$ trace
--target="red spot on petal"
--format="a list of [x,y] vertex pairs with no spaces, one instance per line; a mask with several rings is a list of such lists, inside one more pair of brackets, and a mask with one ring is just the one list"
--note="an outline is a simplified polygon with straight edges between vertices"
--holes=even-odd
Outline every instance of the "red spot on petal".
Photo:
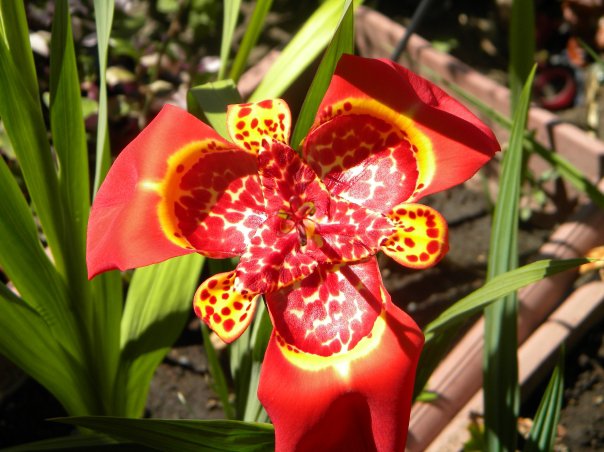
[[437,254],[440,248],[440,245],[438,241],[437,241],[434,240],[429,242],[426,248],[429,254]]
[[231,310],[228,307],[224,307],[223,309],[222,307],[221,314],[225,316],[229,316],[231,314]]
[[242,118],[249,115],[252,111],[252,109],[248,107],[244,107],[239,110],[238,115],[239,118]]
[[273,101],[271,100],[265,100],[258,103],[258,106],[269,109],[273,107]]
[[257,118],[253,118],[250,125],[251,127],[251,128],[255,129],[258,125],[258,121],[259,122]]
[[226,319],[223,325],[224,330],[228,332],[229,332],[234,328],[235,324],[234,320],[230,319]]
[[411,248],[415,246],[415,242],[410,238],[408,237],[404,239],[404,241],[405,245]]
[[240,121],[236,124],[236,128],[240,130],[244,128],[245,127],[245,123],[244,121]]
[[221,322],[222,320],[221,316],[219,314],[215,313],[212,317],[213,322],[217,324]]
[[438,229],[434,228],[428,228],[426,231],[427,236],[431,238],[435,238],[438,237]]

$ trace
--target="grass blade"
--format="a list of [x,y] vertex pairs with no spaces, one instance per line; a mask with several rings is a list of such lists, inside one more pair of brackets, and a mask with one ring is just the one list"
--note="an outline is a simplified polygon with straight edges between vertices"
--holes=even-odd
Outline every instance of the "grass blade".
[[262,30],[267,15],[272,5],[273,0],[257,0],[250,22],[247,26],[245,34],[237,52],[229,74],[229,78],[237,82],[245,69],[250,52],[256,44]]
[[353,4],[352,0],[347,0],[344,6],[344,12],[340,20],[334,35],[322,59],[303,104],[292,136],[291,142],[296,149],[308,132],[313,122],[322,99],[327,89],[340,57],[345,53],[354,54],[354,17]]
[[[285,48],[265,76],[260,84],[249,99],[255,101],[279,97],[318,56],[323,49],[328,45],[340,21],[342,9],[342,0],[325,0],[304,24]],[[357,2],[353,2],[356,7]]]
[[141,268],[135,271],[129,288],[121,326],[121,338],[122,360],[127,376],[126,394],[120,396],[126,399],[125,413],[130,416],[138,416],[142,415],[150,381],[156,368],[182,331],[186,321],[192,311],[191,303],[204,260],[202,256],[194,254],[177,258],[152,266]]
[[74,388],[81,388],[86,384],[82,379],[83,372],[79,364],[52,337],[52,332],[46,323],[39,314],[8,289],[5,285],[0,283],[0,352],[45,387],[61,402],[68,412],[75,415],[89,413],[93,409],[94,403],[87,396],[89,392],[82,393]]
[[111,162],[108,125],[107,88],[106,75],[109,40],[113,20],[114,8],[114,0],[94,0],[95,21],[97,34],[98,46],[99,68],[99,88],[98,111],[98,121],[96,145],[96,161],[95,168],[94,189],[95,194],[109,169]]
[[[485,309],[484,377],[483,382],[485,413],[485,437],[489,451],[508,450],[515,451],[517,436],[517,419],[520,401],[518,378],[517,347],[517,298],[514,292]],[[523,156],[523,142],[534,72],[534,68],[524,87],[515,112],[509,146],[504,154],[498,196],[493,217],[487,273],[487,280],[515,268],[518,264],[517,238],[518,230],[518,208],[520,193]]]
[[145,445],[156,449],[189,452],[196,452],[200,450],[213,451],[261,451],[274,450],[274,432],[271,424],[254,424],[237,421],[215,420],[172,420],[134,419],[107,417],[76,417],[72,418],[55,419],[58,421],[71,424],[105,433],[115,437]]
[[220,56],[221,64],[218,75],[218,80],[224,79],[228,64],[229,55],[232,44],[233,36],[240,10],[241,0],[225,0],[223,3],[224,12],[221,45]]
[[0,0],[0,33],[3,37],[5,41],[9,45],[15,66],[21,69],[21,75],[23,78],[23,85],[28,91],[28,95],[35,98],[39,95],[33,55],[31,50],[27,22],[24,5],[25,2],[15,2],[12,0]]
[[535,22],[534,5],[532,0],[513,0],[511,7],[511,15],[509,37],[510,59],[508,68],[508,72],[511,96],[512,111],[516,111],[524,83],[528,77],[534,64],[535,50]]
[[[56,340],[75,357],[84,357],[84,352],[79,346],[78,329],[74,315],[68,308],[69,304],[67,289],[61,276],[55,269],[40,242],[37,229],[31,211],[4,160],[0,157],[0,238],[0,265],[26,302],[38,312],[53,333],[48,341]],[[24,329],[19,336],[27,333]]]
[[487,306],[497,300],[521,288],[555,274],[575,268],[589,261],[588,259],[570,259],[566,260],[541,260],[510,271],[495,277],[467,296],[461,299],[442,313],[424,328],[425,343],[418,367],[414,393],[416,397],[423,389],[433,371],[451,346],[451,338],[455,337],[461,324],[483,310]]
[[553,372],[534,419],[524,451],[525,452],[545,452],[554,450],[557,430],[564,393],[564,353],[561,353],[558,363]]
[[229,399],[230,393],[225,374],[224,373],[217,353],[210,338],[210,331],[206,324],[202,323],[201,328],[204,348],[207,357],[210,374],[213,381],[211,383],[211,387],[218,396],[220,400],[227,419],[235,419],[235,414],[233,408]]

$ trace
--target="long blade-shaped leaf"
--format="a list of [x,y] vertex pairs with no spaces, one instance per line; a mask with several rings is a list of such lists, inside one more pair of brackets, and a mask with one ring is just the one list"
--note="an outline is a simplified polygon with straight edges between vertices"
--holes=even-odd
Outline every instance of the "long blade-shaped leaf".
[[107,90],[106,78],[107,60],[110,34],[113,20],[114,8],[114,0],[94,0],[95,21],[97,34],[99,63],[99,89],[97,138],[96,143],[96,160],[94,186],[94,192],[96,193],[110,166],[111,162],[108,129]]
[[243,39],[240,45],[229,73],[229,77],[236,82],[244,71],[249,55],[256,43],[264,26],[265,19],[272,5],[272,0],[257,0],[250,22],[247,26]]
[[424,328],[425,342],[416,377],[415,394],[420,394],[431,374],[450,347],[450,338],[455,336],[459,327],[462,323],[481,311],[490,304],[504,296],[530,284],[561,272],[575,268],[589,261],[588,259],[570,259],[566,260],[541,260],[521,267],[495,277],[489,281],[483,286],[455,303]]
[[24,6],[26,2],[16,2],[12,0],[0,0],[0,34],[9,45],[15,66],[21,69],[21,75],[23,78],[23,85],[28,91],[30,96],[38,97],[38,87],[33,56],[30,46],[29,33]]
[[[4,160],[0,158],[0,238],[0,265],[26,302],[36,310],[47,324],[52,334],[47,340],[57,339],[73,356],[82,358],[84,354],[78,340],[78,329],[75,317],[69,309],[67,288],[42,247],[38,237],[37,229],[30,210],[16,182],[12,176]],[[21,334],[27,334],[25,329]]]
[[[58,195],[58,178],[47,138],[47,132],[38,95],[31,95],[31,89],[25,83],[29,78],[22,74],[23,68],[18,67],[13,56],[14,48],[10,48],[10,44],[0,38],[0,116],[20,165],[31,197],[43,228],[57,268],[63,273],[65,261],[60,239],[62,235],[63,225],[62,207]],[[1,14],[13,7],[0,2]],[[2,25],[7,30],[16,25],[6,22]],[[5,33],[10,37],[11,33]]]
[[561,353],[558,363],[553,372],[534,419],[524,451],[525,452],[537,452],[550,451],[554,450],[554,446],[563,398],[564,392],[564,353]]
[[131,416],[140,416],[143,411],[150,381],[156,368],[180,334],[188,317],[192,310],[192,299],[204,260],[201,255],[193,254],[136,270],[129,288],[121,326],[122,354],[122,362],[127,370],[127,379],[126,394],[120,395],[126,400],[125,413]]
[[352,0],[347,0],[344,6],[344,12],[334,35],[324,55],[302,106],[292,137],[291,142],[295,148],[297,147],[312,125],[321,101],[327,89],[340,57],[345,53],[354,54],[354,17],[353,4]]
[[126,445],[128,452],[145,452],[156,449],[150,449],[130,443],[120,442],[104,434],[87,433],[78,435],[68,436],[32,442],[2,449],[3,452],[21,452],[44,451],[67,451],[71,450],[80,452],[87,451],[106,451],[110,452],[111,450],[124,451]]
[[43,319],[30,307],[7,288],[4,284],[0,283],[0,352],[48,389],[63,405],[69,412],[75,415],[90,413],[94,408],[94,402],[89,398],[90,392],[74,390],[76,388],[86,388],[85,374],[79,364],[53,339],[51,330]]
[[509,35],[510,60],[508,70],[511,98],[512,111],[516,110],[524,84],[528,77],[534,63],[535,53],[535,23],[534,4],[532,0],[512,0],[511,15]]
[[547,259],[531,263],[492,278],[480,288],[458,301],[426,326],[424,332],[427,344],[433,339],[436,334],[441,334],[441,329],[466,320],[483,309],[487,305],[500,298],[525,286],[561,272],[575,268],[591,260],[580,258],[578,259],[553,260]]
[[57,420],[63,422],[98,431],[123,439],[128,440],[161,450],[198,452],[199,450],[216,451],[265,451],[274,449],[274,438],[273,427],[269,424],[254,424],[237,421],[193,420],[172,420],[136,419],[105,417],[76,417]]
[[240,10],[241,0],[225,0],[223,3],[224,12],[223,21],[221,48],[220,54],[221,64],[219,71],[218,78],[220,81],[224,78],[228,64],[228,59],[232,43],[233,36]]
[[[335,31],[340,21],[342,9],[342,0],[327,0],[315,11],[285,48],[265,76],[260,84],[251,96],[250,100],[255,101],[272,98],[279,97],[318,56],[323,49],[327,46]],[[358,2],[354,2],[356,7]]]
[[[516,446],[517,429],[516,425],[520,401],[518,380],[517,345],[517,299],[514,293],[488,307],[485,312],[484,376],[483,380],[485,415],[485,434],[489,451],[514,451]],[[518,262],[517,237],[518,231],[518,209],[521,181],[523,154],[523,141],[534,72],[534,68],[525,85],[514,115],[513,126],[508,149],[504,154],[498,196],[493,217],[487,274],[487,280],[516,267]]]

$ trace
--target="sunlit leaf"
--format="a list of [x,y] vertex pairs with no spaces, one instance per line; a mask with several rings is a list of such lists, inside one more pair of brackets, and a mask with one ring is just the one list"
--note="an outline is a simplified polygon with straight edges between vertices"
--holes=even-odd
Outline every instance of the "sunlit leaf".
[[[517,340],[517,296],[513,292],[485,309],[485,330],[483,375],[483,383],[485,414],[485,437],[490,451],[503,450],[516,450],[517,420],[520,402],[520,393],[518,381]],[[493,216],[487,271],[487,281],[518,266],[518,250],[517,246],[519,201],[520,195],[524,136],[535,68],[534,67],[525,84],[513,117],[513,124],[508,148],[503,157],[498,196]]]
[[127,371],[127,381],[126,392],[127,402],[126,413],[131,416],[138,416],[142,415],[150,381],[156,368],[179,336],[192,310],[192,300],[204,260],[203,256],[192,254],[147,267],[137,269],[134,273],[128,292],[121,325],[122,371]]
[[344,12],[334,35],[321,61],[303,104],[292,136],[291,143],[296,149],[310,128],[313,122],[322,99],[327,89],[338,62],[342,54],[346,53],[350,54],[354,53],[354,17],[353,4],[352,0],[347,0],[344,6]]
[[[332,38],[342,15],[342,0],[325,0],[304,24],[288,44],[263,78],[261,83],[250,97],[250,101],[260,101],[266,99],[279,97],[319,55]],[[357,2],[353,3],[357,7]]]
[[225,76],[228,64],[229,55],[232,44],[233,36],[240,10],[241,0],[225,0],[223,3],[224,13],[220,56],[221,64],[218,75],[218,79],[222,80]]
[[238,49],[229,74],[229,78],[235,81],[238,81],[245,68],[251,51],[256,44],[264,26],[266,17],[272,5],[272,0],[258,0],[255,5],[249,24],[247,24],[245,33],[242,41]]

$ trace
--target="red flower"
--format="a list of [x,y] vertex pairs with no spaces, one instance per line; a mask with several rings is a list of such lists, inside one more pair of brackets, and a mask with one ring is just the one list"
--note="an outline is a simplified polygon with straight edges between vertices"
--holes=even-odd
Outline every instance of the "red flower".
[[400,450],[404,447],[415,369],[424,337],[413,321],[393,305],[382,284],[374,255],[381,250],[405,266],[422,269],[437,263],[448,250],[446,222],[436,210],[414,203],[422,197],[460,183],[472,176],[500,147],[486,126],[440,89],[392,62],[343,56],[299,156],[288,146],[291,119],[287,105],[281,99],[229,106],[227,122],[231,143],[182,110],[168,105],[119,156],[95,199],[88,229],[88,264],[90,276],[112,268],[126,269],[146,265],[194,251],[213,258],[242,257],[235,271],[215,275],[200,285],[194,300],[195,312],[227,343],[237,338],[250,323],[258,297],[264,293],[274,327],[262,370],[259,396],[274,423],[278,450],[343,447],[347,450]]

